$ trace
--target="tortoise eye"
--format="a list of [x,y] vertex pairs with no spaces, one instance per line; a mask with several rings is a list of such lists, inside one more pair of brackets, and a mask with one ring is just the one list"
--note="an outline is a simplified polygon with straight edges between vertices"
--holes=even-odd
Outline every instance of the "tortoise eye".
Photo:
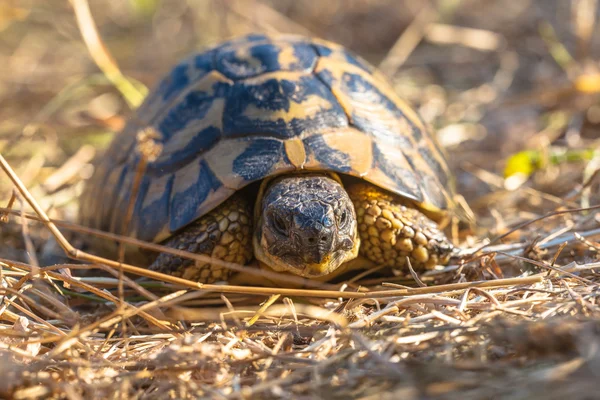
[[283,235],[287,235],[287,225],[285,220],[281,216],[277,214],[273,214],[272,218],[273,224],[273,226],[277,232]]
[[347,210],[344,210],[340,216],[339,219],[339,225],[341,228],[345,227],[346,224],[348,219],[348,214]]

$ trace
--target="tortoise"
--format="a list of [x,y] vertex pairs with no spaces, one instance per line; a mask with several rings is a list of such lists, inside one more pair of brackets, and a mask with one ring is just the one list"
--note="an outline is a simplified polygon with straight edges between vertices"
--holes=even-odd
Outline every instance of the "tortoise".
[[[399,98],[385,78],[370,65],[338,44],[299,36],[268,36],[254,34],[228,41],[180,62],[147,98],[114,141],[96,167],[82,198],[80,220],[85,225],[245,265],[256,259],[262,267],[314,279],[328,279],[359,256],[371,262],[395,268],[406,268],[408,261],[417,271],[447,262],[454,248],[439,226],[453,209],[453,180],[442,151],[417,114]],[[150,269],[206,283],[228,279],[231,271],[221,266],[162,253],[149,262]]]

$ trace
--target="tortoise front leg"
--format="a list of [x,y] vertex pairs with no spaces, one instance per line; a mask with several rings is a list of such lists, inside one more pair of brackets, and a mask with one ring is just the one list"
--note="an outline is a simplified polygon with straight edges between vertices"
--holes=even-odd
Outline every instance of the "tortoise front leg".
[[453,245],[435,223],[419,210],[401,198],[367,183],[359,183],[350,186],[347,190],[355,208],[361,243],[359,253],[379,265],[386,265],[392,267],[406,267],[407,256],[412,266],[416,270],[430,269],[437,264],[443,264],[447,263],[453,249]]
[[[204,254],[214,258],[243,265],[249,262],[252,257],[252,219],[251,206],[247,200],[237,193],[221,205],[182,230],[166,241],[164,245],[177,249],[199,254]],[[203,283],[211,283],[216,281],[227,280],[233,272],[221,266],[199,261],[190,260],[166,253],[161,253],[149,268],[156,271]]]

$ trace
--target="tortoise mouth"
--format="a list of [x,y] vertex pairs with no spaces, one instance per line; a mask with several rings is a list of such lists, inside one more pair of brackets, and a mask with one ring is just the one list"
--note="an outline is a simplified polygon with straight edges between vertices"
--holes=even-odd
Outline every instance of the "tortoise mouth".
[[255,256],[258,261],[266,265],[273,270],[279,272],[286,272],[306,278],[319,278],[330,274],[334,272],[343,264],[354,259],[358,256],[359,242],[358,237],[352,249],[338,249],[329,254],[319,263],[313,263],[305,262],[301,256],[293,255],[280,257],[267,252],[261,244],[257,234],[253,240]]
[[319,277],[331,274],[333,272],[339,268],[344,262],[354,259],[357,255],[352,255],[351,251],[340,249],[327,256],[321,263],[304,263],[304,268],[300,269],[296,267],[300,270],[299,274],[305,277]]

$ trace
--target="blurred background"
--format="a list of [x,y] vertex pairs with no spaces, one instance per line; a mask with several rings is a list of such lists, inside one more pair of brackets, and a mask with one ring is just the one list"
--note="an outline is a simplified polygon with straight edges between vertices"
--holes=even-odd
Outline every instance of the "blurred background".
[[[181,58],[231,37],[251,32],[292,33],[316,36],[343,44],[382,70],[392,81],[399,94],[413,104],[447,150],[460,190],[479,218],[479,227],[487,234],[501,233],[510,225],[560,207],[594,204],[594,181],[575,203],[564,199],[597,171],[597,126],[600,121],[598,58],[600,53],[596,22],[599,7],[596,0],[449,0],[411,1],[389,0],[131,0],[125,1],[89,0],[89,9],[105,46],[128,81],[143,95]],[[75,221],[78,195],[93,170],[90,160],[103,150],[133,110],[126,99],[102,73],[85,44],[72,5],[79,1],[39,0],[0,0],[0,150],[27,186],[53,218]],[[1,256],[25,261],[20,223],[14,220],[0,226]],[[9,180],[0,173],[0,206],[5,206],[12,190]],[[35,235],[41,247],[49,234],[42,228]]]

